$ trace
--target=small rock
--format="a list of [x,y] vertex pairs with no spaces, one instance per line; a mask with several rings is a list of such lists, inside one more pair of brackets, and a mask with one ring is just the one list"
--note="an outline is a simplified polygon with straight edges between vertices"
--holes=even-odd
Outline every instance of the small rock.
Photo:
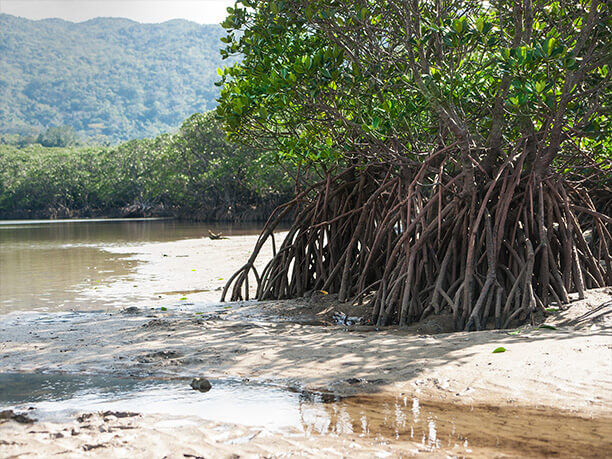
[[116,418],[122,418],[139,416],[139,414],[134,412],[130,412],[112,411],[105,411],[103,412],[102,413],[103,417],[113,416]]
[[209,380],[205,378],[199,378],[199,377],[193,379],[190,385],[194,390],[197,390],[203,392],[208,392],[211,388],[212,386]]
[[79,423],[82,423],[91,418],[93,414],[91,413],[83,413],[76,418]]
[[121,313],[126,314],[137,314],[141,311],[140,310],[138,307],[134,306],[129,306],[131,307],[123,308],[125,309],[121,310]]
[[10,410],[5,410],[0,412],[0,419],[5,420],[12,420],[19,423],[26,424],[31,424],[35,422],[35,419],[33,419],[24,414],[18,414]]

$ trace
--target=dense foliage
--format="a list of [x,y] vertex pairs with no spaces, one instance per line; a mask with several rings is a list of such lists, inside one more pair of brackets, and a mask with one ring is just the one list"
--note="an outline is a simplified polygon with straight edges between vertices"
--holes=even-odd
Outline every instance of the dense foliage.
[[[255,1],[241,0],[223,25],[228,31],[226,54],[239,53],[243,59],[224,70],[222,97],[218,111],[231,138],[274,148],[280,159],[307,165],[323,174],[324,180],[295,198],[296,221],[278,254],[258,279],[259,298],[297,296],[317,288],[338,293],[341,300],[371,295],[372,317],[380,326],[393,322],[403,325],[446,310],[454,315],[457,328],[504,327],[544,311],[552,303],[567,303],[569,292],[612,284],[612,218],[603,214],[612,192],[610,121],[610,3],[592,0],[570,2],[429,0],[423,1],[377,0]],[[271,220],[247,265],[228,284],[234,298],[241,298],[258,251],[274,227]]]
[[133,140],[115,147],[47,148],[37,144],[21,148],[0,144],[0,218],[10,218],[96,216],[144,216],[163,215],[205,220],[254,220],[266,218],[273,208],[286,199],[291,188],[286,174],[276,166],[262,164],[254,150],[229,144],[211,113],[193,115],[184,122],[178,133],[171,135],[165,134],[153,139]]
[[[512,145],[525,135],[525,129],[552,143],[552,152],[565,140],[587,138],[589,152],[610,155],[609,122],[610,81],[607,42],[610,37],[609,5],[599,2],[591,9],[590,1],[565,4],[535,5],[529,13],[524,6],[502,1],[492,3],[440,1],[425,2],[367,1],[351,2],[329,0],[313,2],[241,1],[223,25],[230,30],[228,51],[243,53],[243,60],[225,69],[221,109],[229,134],[244,141],[273,140],[283,156],[298,160],[330,158],[398,156],[398,149],[408,154],[421,153],[435,145],[459,139],[481,149],[489,148],[485,167],[489,172],[504,155],[499,152],[502,140]],[[554,119],[560,108],[564,119],[561,123]],[[255,14],[244,7],[257,7]],[[526,16],[515,20],[514,14]]]
[[80,24],[54,19],[33,21],[0,13],[0,133],[27,136],[34,133],[33,139],[48,128],[67,126],[72,128],[84,139],[94,138],[99,141],[116,141],[155,136],[176,129],[184,119],[192,113],[215,108],[219,90],[214,85],[221,59],[218,51],[223,30],[218,25],[200,25],[179,19],[160,24],[143,24],[121,18],[97,18]]

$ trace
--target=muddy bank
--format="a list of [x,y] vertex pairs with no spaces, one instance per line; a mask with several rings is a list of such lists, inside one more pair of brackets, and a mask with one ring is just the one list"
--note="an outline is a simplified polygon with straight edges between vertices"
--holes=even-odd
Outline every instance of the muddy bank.
[[327,457],[336,458],[350,457],[363,458],[412,457],[422,455],[437,458],[447,457],[443,451],[436,451],[426,445],[404,441],[389,442],[370,438],[346,437],[336,435],[318,438],[299,436],[295,431],[282,434],[268,432],[264,429],[199,420],[171,419],[155,415],[117,416],[113,414],[96,413],[81,422],[76,420],[70,423],[40,423],[29,425],[0,421],[0,453],[7,457],[16,457],[24,455],[64,457],[135,457],[196,458],[202,457],[231,458]]
[[512,409],[504,410],[477,407],[469,411],[456,409],[448,405],[419,405],[416,400],[376,399],[373,406],[364,397],[349,398],[337,406],[300,407],[305,428],[271,429],[267,427],[210,421],[192,417],[178,417],[109,410],[81,414],[66,422],[36,422],[26,415],[0,416],[0,451],[8,457],[23,455],[53,455],[73,457],[89,456],[102,457],[220,457],[225,458],[248,457],[266,458],[287,457],[458,457],[606,457],[611,447],[612,418],[586,419],[553,411]]
[[[423,333],[422,328],[435,329],[437,324],[426,324],[417,330],[377,329],[365,326],[326,325],[334,309],[347,308],[324,298],[262,303],[254,302],[212,305],[184,304],[162,310],[158,307],[133,309],[120,313],[76,313],[5,316],[0,327],[0,361],[5,372],[81,372],[177,376],[205,375],[245,377],[314,389],[332,390],[343,395],[365,392],[418,394],[423,397],[469,404],[474,403],[555,407],[592,415],[612,412],[612,350],[611,333],[612,305],[609,301],[609,289],[590,292],[590,297],[548,319],[546,324],[556,329],[527,326],[516,330],[429,334]],[[502,353],[493,353],[499,346],[507,350]]]
[[[600,302],[608,293],[600,291],[546,322],[557,329],[526,327],[518,330],[428,335],[414,331],[376,330],[369,327],[329,325],[334,302],[326,298],[301,301],[182,307],[175,311],[140,308],[114,314],[80,313],[22,315],[2,320],[0,358],[3,371],[107,374],[144,377],[173,378],[200,376],[214,377],[242,377],[251,384],[267,383],[280,388],[322,390],[337,396],[350,396],[339,405],[323,404],[325,432],[289,429],[280,431],[181,416],[146,414],[124,417],[97,413],[60,422],[43,421],[25,425],[9,419],[0,424],[0,451],[3,456],[39,453],[73,456],[89,455],[101,457],[158,454],[169,457],[232,457],[233,453],[245,457],[415,457],[488,457],[545,456],[576,457],[588,449],[590,457],[606,457],[612,435],[610,306]],[[421,425],[415,424],[415,400],[422,414]],[[502,418],[502,422],[487,420],[492,411]],[[506,347],[505,353],[493,354],[495,347]],[[448,412],[465,415],[448,419]]]
[[[274,302],[210,303],[225,280],[244,260],[255,237],[242,237],[219,241],[197,240],[152,244],[134,250],[143,279],[151,279],[151,298],[112,312],[15,313],[3,316],[0,322],[0,365],[3,372],[49,372],[148,376],[168,378],[203,376],[245,378],[256,383],[271,383],[279,387],[325,391],[341,396],[365,394],[376,400],[404,400],[464,407],[468,411],[491,405],[507,409],[555,410],[553,417],[610,418],[612,411],[612,289],[590,291],[587,298],[546,319],[547,328],[528,326],[513,330],[447,333],[445,319],[434,318],[405,330],[383,329],[359,325],[338,325],[334,320],[334,312],[354,316],[364,312],[337,302],[329,295],[316,295],[308,299]],[[460,443],[434,446],[406,435],[381,439],[360,436],[357,427],[351,433],[335,432],[322,438],[263,431],[254,435],[252,428],[198,420],[172,429],[165,427],[169,418],[151,414],[118,419],[96,414],[86,429],[75,419],[59,423],[40,422],[28,427],[8,419],[0,425],[0,452],[2,456],[39,451],[72,455],[126,456],[154,451],[172,457],[239,455],[249,457],[288,455],[374,457],[445,454],[491,457],[486,446],[467,452]],[[224,246],[214,258],[197,257],[200,247],[214,243]],[[189,263],[179,256],[189,254]],[[492,353],[501,346],[506,352]],[[397,416],[392,405],[391,417]]]
[[[175,218],[187,221],[233,223],[244,222],[252,222],[265,223],[276,207],[289,200],[288,195],[271,195],[264,198],[255,199],[250,202],[220,203],[202,208],[195,208],[177,205],[166,205],[162,203],[150,204],[134,203],[118,207],[101,207],[89,206],[73,208],[67,207],[61,204],[50,205],[45,208],[0,210],[0,220],[26,219],[49,219],[118,218]],[[289,222],[290,217],[286,217]]]

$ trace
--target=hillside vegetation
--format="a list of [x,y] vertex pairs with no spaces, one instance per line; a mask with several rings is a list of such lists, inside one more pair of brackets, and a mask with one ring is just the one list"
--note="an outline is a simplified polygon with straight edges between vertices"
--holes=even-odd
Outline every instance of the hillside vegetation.
[[81,23],[74,23],[56,19],[34,21],[0,13],[0,134],[17,134],[35,137],[50,127],[70,126],[83,139],[114,142],[153,136],[176,129],[190,114],[214,108],[218,94],[216,69],[221,66],[220,41],[223,31],[219,25],[202,25],[182,20],[174,20],[159,24],[143,24],[122,18],[98,18]]

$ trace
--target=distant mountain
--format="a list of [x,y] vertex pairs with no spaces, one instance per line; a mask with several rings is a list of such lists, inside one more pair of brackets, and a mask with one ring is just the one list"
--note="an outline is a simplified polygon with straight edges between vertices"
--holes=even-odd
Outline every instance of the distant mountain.
[[144,24],[121,18],[97,18],[79,24],[56,19],[35,21],[0,13],[0,134],[32,134],[54,126],[71,126],[83,137],[104,137],[113,142],[135,138],[151,137],[178,127],[190,114],[215,108],[219,88],[213,85],[218,78],[216,68],[223,65],[219,52],[223,30],[219,25],[201,25],[183,20],[174,20],[159,24]]

